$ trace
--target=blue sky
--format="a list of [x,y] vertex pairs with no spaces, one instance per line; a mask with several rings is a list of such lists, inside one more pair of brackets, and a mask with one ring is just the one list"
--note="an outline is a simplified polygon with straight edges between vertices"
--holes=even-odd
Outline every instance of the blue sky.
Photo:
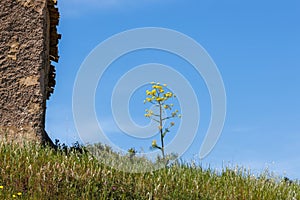
[[[217,66],[223,79],[226,91],[227,101],[227,112],[225,124],[221,137],[211,153],[201,161],[204,166],[210,165],[215,168],[220,168],[224,165],[238,165],[251,168],[254,173],[261,172],[266,168],[278,175],[300,179],[300,150],[299,146],[300,136],[300,23],[300,2],[295,0],[283,1],[245,1],[229,0],[225,1],[169,0],[160,1],[156,0],[88,0],[84,1],[75,0],[71,1],[59,1],[58,6],[61,13],[59,31],[63,36],[59,44],[60,60],[56,65],[57,73],[55,91],[47,105],[46,129],[52,139],[58,139],[63,142],[71,144],[79,139],[73,120],[72,101],[73,86],[78,72],[82,63],[92,50],[103,41],[116,34],[130,29],[148,27],[161,27],[175,30],[192,38],[204,47]],[[100,84],[95,95],[97,114],[100,120],[105,120],[112,116],[104,102],[108,103],[114,85],[122,75],[135,66],[152,62],[166,64],[179,71],[199,89],[196,95],[200,103],[201,116],[199,132],[193,144],[183,157],[187,160],[198,159],[197,155],[210,119],[210,103],[208,91],[201,77],[194,76],[192,68],[181,59],[165,52],[150,50],[145,50],[124,56],[115,62],[107,72],[103,80],[106,87],[100,91]],[[125,149],[133,146],[139,150],[148,151],[148,140],[128,142],[108,119],[105,126],[106,135],[115,143]],[[141,91],[146,88],[141,88],[132,98],[138,99],[130,103],[130,109],[133,119],[142,125],[148,122],[143,117],[144,105],[136,105],[141,99]]]

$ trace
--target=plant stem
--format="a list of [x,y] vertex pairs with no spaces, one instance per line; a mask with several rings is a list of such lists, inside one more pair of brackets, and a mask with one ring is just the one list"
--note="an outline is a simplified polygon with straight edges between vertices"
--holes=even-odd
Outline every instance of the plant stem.
[[161,140],[161,146],[162,144],[161,148],[162,154],[163,159],[165,159],[164,146],[163,130],[162,125],[162,119],[163,121],[162,116],[162,105],[163,104],[159,103],[160,113],[159,117],[160,115],[160,121],[159,119],[160,124],[160,128]]

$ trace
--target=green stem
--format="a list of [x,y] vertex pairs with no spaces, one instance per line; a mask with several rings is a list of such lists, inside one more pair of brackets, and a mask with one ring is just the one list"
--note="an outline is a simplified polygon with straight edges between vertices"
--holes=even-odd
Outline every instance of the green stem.
[[163,104],[159,103],[160,113],[160,121],[159,119],[160,123],[160,127],[161,141],[161,146],[162,144],[161,148],[163,159],[165,159],[164,146],[163,130],[162,125],[162,120],[163,122],[162,117],[162,105]]

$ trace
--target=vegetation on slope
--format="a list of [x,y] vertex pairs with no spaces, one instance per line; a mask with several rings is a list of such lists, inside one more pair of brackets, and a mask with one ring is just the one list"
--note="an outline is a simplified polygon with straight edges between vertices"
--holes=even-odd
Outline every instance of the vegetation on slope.
[[298,183],[285,180],[280,180],[262,175],[260,178],[256,178],[246,171],[242,169],[236,170],[224,169],[222,173],[216,173],[210,169],[205,170],[200,167],[189,165],[174,165],[151,172],[143,173],[129,173],[117,171],[101,163],[87,152],[78,151],[78,148],[63,150],[58,150],[48,147],[43,147],[33,144],[28,144],[21,147],[17,145],[0,143],[0,199],[208,199],[227,199],[231,200],[266,199],[276,199],[293,200],[300,199],[300,187]]

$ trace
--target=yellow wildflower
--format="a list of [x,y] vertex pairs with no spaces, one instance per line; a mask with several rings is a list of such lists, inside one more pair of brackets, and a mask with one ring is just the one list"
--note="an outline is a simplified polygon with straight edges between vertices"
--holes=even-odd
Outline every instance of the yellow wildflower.
[[23,194],[20,192],[18,192],[17,195],[20,196]]
[[155,99],[159,102],[164,100],[164,98],[160,97],[159,97]]
[[146,90],[146,95],[151,95],[151,92],[148,90]]
[[157,143],[156,140],[153,140],[152,143],[152,147],[157,147]]
[[1,189],[5,188],[1,185],[0,188]]
[[16,198],[16,195],[12,195],[13,198]]
[[167,98],[169,98],[173,96],[173,95],[171,92],[167,92],[167,93],[163,95]]
[[150,98],[146,98],[146,101],[151,102],[153,100]]
[[153,115],[153,111],[151,110],[146,109],[146,113],[143,115],[146,117],[151,117]]
[[162,86],[158,85],[153,85],[152,87],[153,89],[157,89],[161,90],[162,88]]
[[156,94],[156,90],[154,89],[151,91],[151,95],[155,96]]

